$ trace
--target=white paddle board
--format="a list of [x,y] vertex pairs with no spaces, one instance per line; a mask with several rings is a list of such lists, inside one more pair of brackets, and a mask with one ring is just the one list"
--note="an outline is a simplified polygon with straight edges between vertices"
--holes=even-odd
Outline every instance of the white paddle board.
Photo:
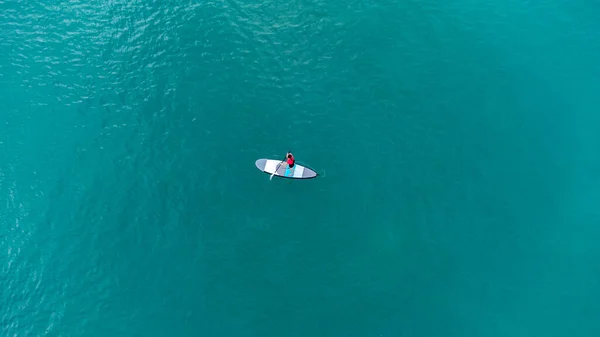
[[256,167],[260,170],[270,175],[274,173],[274,176],[285,178],[298,179],[309,179],[314,178],[318,176],[317,172],[305,166],[300,165],[296,163],[293,168],[289,169],[281,160],[267,159],[258,159],[255,163]]

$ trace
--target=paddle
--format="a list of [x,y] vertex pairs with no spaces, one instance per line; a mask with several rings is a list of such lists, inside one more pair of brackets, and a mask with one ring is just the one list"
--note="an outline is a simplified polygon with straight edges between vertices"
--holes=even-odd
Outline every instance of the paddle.
[[271,174],[270,179],[271,181],[273,177],[276,173],[279,168],[283,162],[283,161],[279,163],[276,167],[275,171]]
[[[282,163],[284,163],[287,159],[287,153],[286,156],[284,160],[279,163],[276,167],[275,171],[271,174],[270,179],[271,181],[272,179],[272,178],[277,172]],[[287,152],[290,153],[290,151]]]

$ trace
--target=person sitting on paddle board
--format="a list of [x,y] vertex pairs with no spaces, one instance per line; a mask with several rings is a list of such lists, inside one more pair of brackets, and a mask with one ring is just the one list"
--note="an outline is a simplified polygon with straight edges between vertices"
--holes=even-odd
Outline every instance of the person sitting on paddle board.
[[288,152],[286,156],[286,162],[287,166],[285,174],[285,176],[289,176],[294,167],[295,163],[295,160],[293,154],[290,152]]
[[291,152],[288,152],[286,156],[287,160],[286,159],[287,164],[290,169],[294,167],[295,163],[295,160]]

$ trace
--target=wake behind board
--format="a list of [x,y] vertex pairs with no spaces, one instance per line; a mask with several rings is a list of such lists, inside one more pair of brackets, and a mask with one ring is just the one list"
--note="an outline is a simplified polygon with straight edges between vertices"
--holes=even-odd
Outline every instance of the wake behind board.
[[277,168],[277,172],[273,175],[284,178],[299,179],[309,179],[317,177],[318,175],[315,171],[305,166],[300,165],[296,163],[292,169],[287,168],[287,165],[283,165],[281,160],[265,159],[258,159],[255,163],[256,167],[260,170],[268,174],[273,174]]

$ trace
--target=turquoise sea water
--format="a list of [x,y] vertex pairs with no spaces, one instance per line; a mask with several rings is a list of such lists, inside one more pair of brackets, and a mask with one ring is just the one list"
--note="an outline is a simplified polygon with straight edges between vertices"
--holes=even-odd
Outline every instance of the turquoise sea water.
[[[233,336],[237,337],[398,336],[600,337],[600,62],[600,7],[597,1],[497,1],[263,1],[34,1],[0,0],[0,336]],[[253,166],[256,158],[280,158],[288,150],[325,176],[309,181],[272,180]]]

